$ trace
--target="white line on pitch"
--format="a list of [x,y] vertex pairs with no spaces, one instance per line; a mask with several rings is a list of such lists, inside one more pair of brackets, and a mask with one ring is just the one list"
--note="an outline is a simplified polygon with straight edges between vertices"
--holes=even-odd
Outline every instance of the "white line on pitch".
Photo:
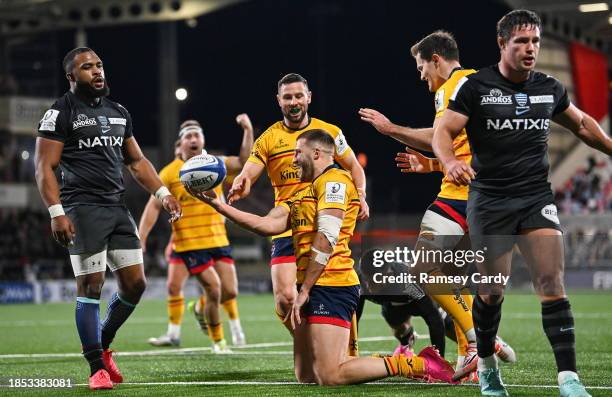
[[[27,320],[5,321],[0,321],[0,328],[43,326],[50,326],[48,327],[59,326],[74,325],[74,321],[70,319],[63,320]],[[129,324],[139,325],[156,324],[163,324],[167,323],[167,317],[136,317],[129,320]],[[504,319],[540,319],[541,314],[537,312],[529,313],[511,312],[503,315]],[[240,318],[242,322],[274,322],[279,321],[273,316],[244,316]],[[608,318],[610,313],[574,313],[574,318],[581,319],[595,319]],[[377,320],[381,319],[380,315],[376,314],[366,314],[360,319],[366,321]]]
[[[125,382],[121,385],[148,386],[172,386],[176,385],[189,386],[199,386],[203,385],[216,386],[241,385],[276,385],[281,386],[304,385],[298,382],[272,381],[172,381],[168,382]],[[398,381],[380,381],[362,384],[367,386],[372,385],[378,386],[383,385],[438,386],[460,387],[464,386],[477,388],[478,384],[473,384],[451,385],[443,383],[408,382]],[[559,385],[536,385],[514,384],[505,384],[506,387],[538,388],[536,389],[551,388],[556,389]],[[612,386],[590,386],[586,389],[607,390],[612,390]],[[88,386],[84,384],[75,384],[75,386]]]
[[[159,349],[138,351],[118,352],[115,353],[116,356],[155,356],[190,353],[204,352],[208,352],[212,349],[209,347],[194,347],[192,348],[168,349]],[[39,353],[37,354],[12,354],[0,355],[0,359],[35,358],[57,358],[80,357],[83,355],[79,353]],[[288,341],[286,342],[269,342],[249,344],[244,346],[232,346],[236,354],[242,354],[244,350],[242,349],[257,348],[280,347],[292,346],[292,342]],[[390,336],[376,336],[372,337],[367,337],[359,338],[359,342],[363,343],[395,340],[395,338]],[[273,354],[275,353],[257,352],[248,352],[247,354]],[[419,339],[427,339],[430,335],[419,335]]]

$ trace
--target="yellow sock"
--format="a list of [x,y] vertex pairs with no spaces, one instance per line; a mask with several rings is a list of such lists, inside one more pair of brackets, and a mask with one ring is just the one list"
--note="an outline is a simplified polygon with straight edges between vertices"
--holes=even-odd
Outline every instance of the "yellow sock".
[[199,313],[203,313],[206,303],[206,298],[205,294],[201,294],[199,297],[196,307],[196,311]]
[[[430,295],[453,319],[460,326],[464,333],[474,328],[471,309],[470,305],[466,302],[465,297],[469,294],[461,294],[459,290],[453,289],[454,285],[440,284],[434,284],[425,288],[429,291],[435,291],[435,293]],[[430,274],[433,275],[443,275],[440,271],[435,271]]]
[[221,323],[217,324],[209,324],[208,327],[208,333],[210,338],[216,343],[224,339],[224,335],[223,328]]
[[184,305],[184,297],[181,295],[170,295],[167,299],[167,311],[170,324],[179,325],[182,323],[185,308]]
[[239,318],[237,299],[234,298],[225,302],[222,304],[230,320],[235,320]]
[[459,325],[454,321],[453,322],[453,323],[455,330],[457,341],[457,351],[459,356],[465,356],[467,351],[467,347],[468,341],[464,333]]
[[357,320],[356,315],[357,314],[353,313],[349,337],[348,356],[359,357],[358,339]]
[[384,358],[387,371],[391,377],[398,375],[405,377],[421,377],[425,375],[425,360],[419,356],[415,355],[408,357],[404,355],[399,355]]

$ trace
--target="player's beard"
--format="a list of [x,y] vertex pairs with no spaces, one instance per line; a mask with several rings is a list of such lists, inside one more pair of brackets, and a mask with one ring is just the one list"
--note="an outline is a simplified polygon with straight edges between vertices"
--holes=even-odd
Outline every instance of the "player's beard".
[[299,164],[300,172],[301,170],[300,177],[300,181],[303,182],[311,182],[314,178],[314,165],[313,161],[309,159],[305,159],[304,161]]
[[81,96],[87,97],[92,99],[109,96],[110,89],[106,80],[104,80],[104,85],[101,89],[97,89],[88,83],[80,81],[76,81],[75,93]]
[[303,109],[299,108],[301,112],[299,118],[295,118],[291,113],[291,109],[289,109],[289,111],[284,113],[284,117],[292,123],[299,124],[303,121],[307,114],[307,107]]

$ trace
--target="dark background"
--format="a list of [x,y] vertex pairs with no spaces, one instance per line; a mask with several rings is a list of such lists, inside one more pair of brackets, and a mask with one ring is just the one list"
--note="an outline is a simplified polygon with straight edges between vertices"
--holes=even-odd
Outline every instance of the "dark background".
[[[358,118],[357,110],[361,107],[371,107],[385,113],[394,123],[416,127],[432,126],[434,113],[433,95],[428,92],[426,83],[419,80],[410,47],[421,38],[437,29],[444,29],[453,33],[458,41],[463,67],[477,68],[498,62],[495,24],[509,10],[493,1],[470,2],[440,1],[419,2],[403,1],[311,1],[306,0],[284,1],[270,0],[243,3],[200,17],[195,28],[188,27],[184,21],[177,22],[179,76],[178,84],[189,91],[189,98],[180,104],[180,119],[197,118],[204,126],[208,148],[237,154],[242,133],[233,120],[236,114],[247,111],[260,133],[281,117],[276,100],[276,83],[285,73],[298,72],[306,78],[313,93],[309,114],[341,127],[354,151],[366,153],[369,161],[366,170],[371,187],[369,200],[375,212],[422,212],[439,189],[440,175],[402,175],[395,169],[394,154],[404,148],[398,142],[382,136]],[[156,146],[158,141],[158,28],[156,24],[87,29],[88,45],[95,50],[104,62],[112,99],[124,105],[133,115],[136,137],[141,146]],[[58,52],[63,55],[73,47],[75,31],[64,31],[60,35]],[[58,87],[68,87],[62,75]]]

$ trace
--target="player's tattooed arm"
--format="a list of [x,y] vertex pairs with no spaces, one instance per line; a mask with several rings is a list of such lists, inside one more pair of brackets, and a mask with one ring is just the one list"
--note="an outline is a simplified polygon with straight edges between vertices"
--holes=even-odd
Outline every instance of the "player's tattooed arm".
[[556,115],[552,120],[570,130],[576,136],[588,145],[608,155],[612,155],[612,139],[608,136],[597,122],[589,115],[582,111],[572,104],[566,110]]
[[166,190],[162,192],[164,186],[160,178],[152,164],[144,155],[134,137],[130,137],[124,141],[123,150],[124,162],[132,175],[146,191],[156,196],[161,202],[163,207],[170,215],[170,221],[173,222],[179,219],[182,213],[181,204]]

